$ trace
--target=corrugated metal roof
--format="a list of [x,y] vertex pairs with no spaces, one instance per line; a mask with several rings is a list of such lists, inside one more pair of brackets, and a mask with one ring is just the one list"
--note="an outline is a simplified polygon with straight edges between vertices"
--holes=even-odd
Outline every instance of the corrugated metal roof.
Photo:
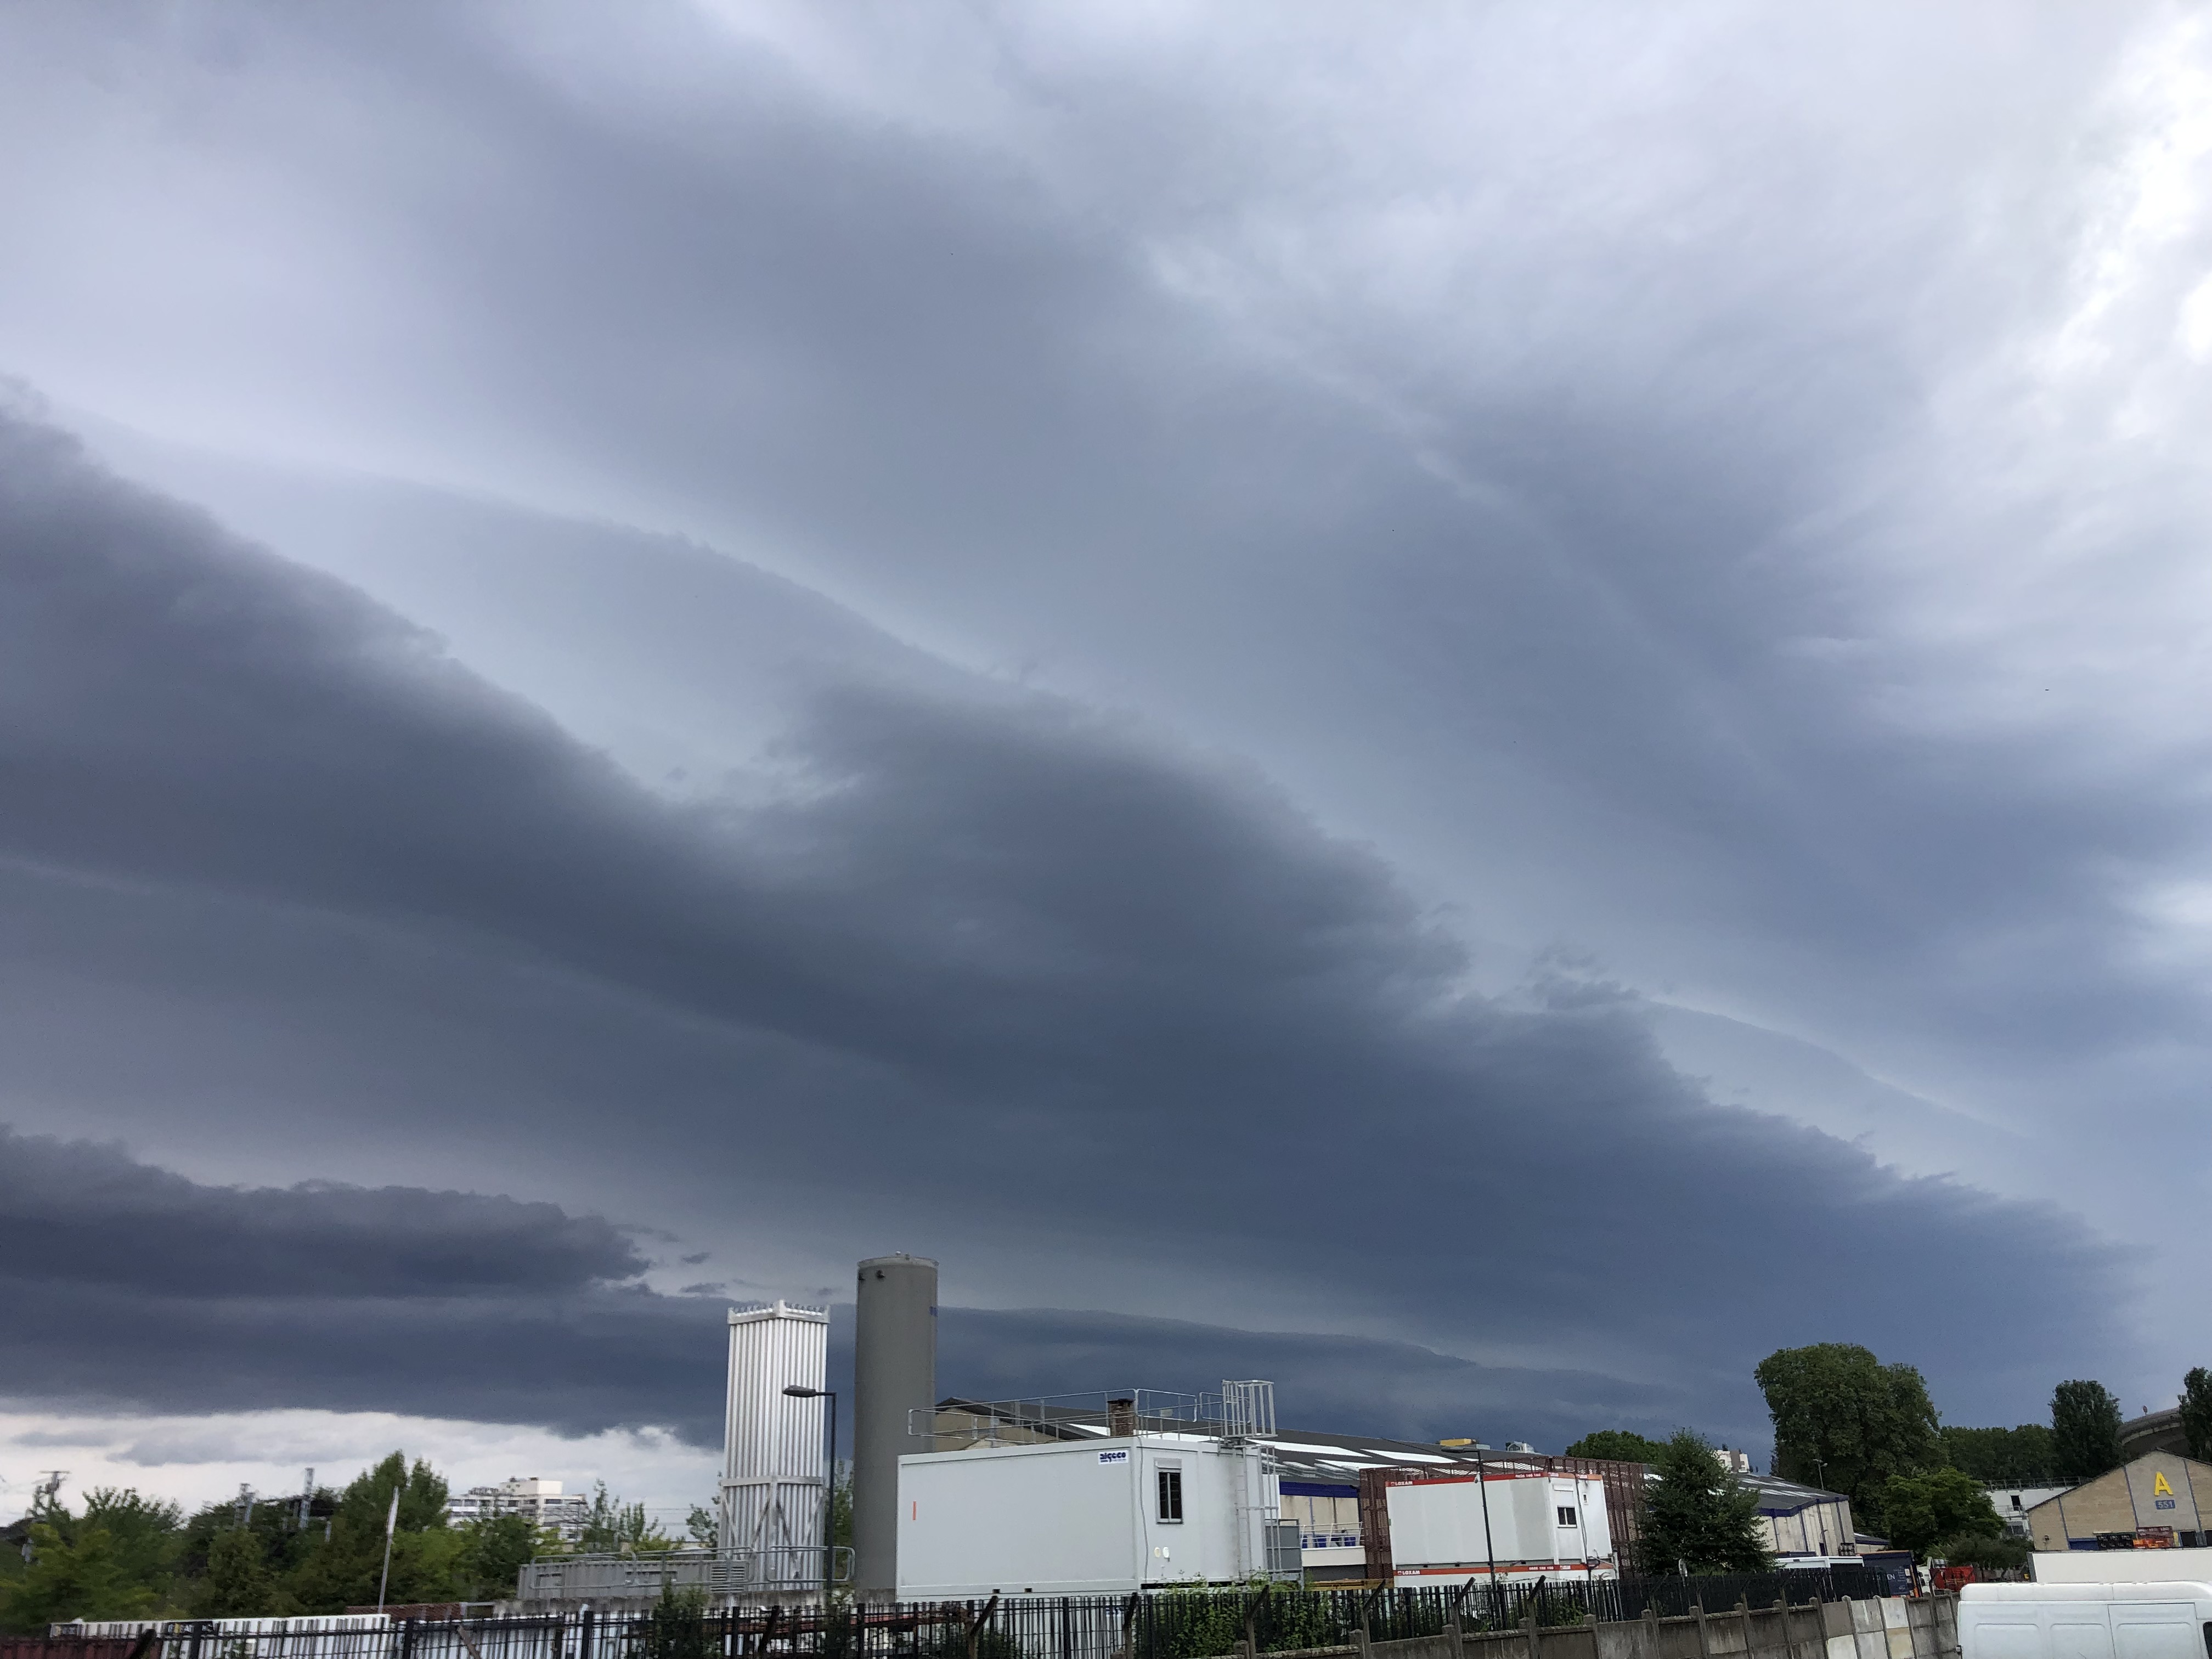
[[[1286,1476],[1353,1488],[1360,1467],[1408,1466],[1440,1474],[1475,1472],[1479,1464],[1472,1451],[1442,1448],[1437,1444],[1316,1431],[1284,1430],[1258,1441],[1268,1446]],[[1844,1501],[1842,1496],[1759,1473],[1737,1475],[1759,1495],[1762,1512],[1789,1514],[1816,1503]],[[1072,1437],[1094,1438],[1103,1423],[1103,1415],[1091,1411],[1050,1413],[1048,1425]],[[1480,1465],[1493,1470],[1509,1469],[1527,1455],[1486,1449]],[[940,1402],[940,1409],[981,1411],[986,1404],[955,1397]],[[1039,1425],[1031,1418],[1023,1426],[1034,1429]]]

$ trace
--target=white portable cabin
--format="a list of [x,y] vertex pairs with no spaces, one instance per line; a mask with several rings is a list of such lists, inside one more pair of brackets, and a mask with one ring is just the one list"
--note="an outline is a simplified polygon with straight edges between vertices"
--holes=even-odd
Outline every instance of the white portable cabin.
[[1457,1585],[1471,1582],[1529,1582],[1538,1577],[1612,1577],[1618,1572],[1603,1482],[1598,1477],[1503,1470],[1480,1476],[1473,1474],[1390,1480],[1386,1486],[1392,1572],[1398,1585]]
[[2212,1638],[2212,1583],[2166,1582],[1966,1584],[1961,1590],[1957,1615],[1960,1659],[2205,1659]]
[[1109,1594],[1198,1583],[1237,1583],[1259,1576],[1295,1576],[1299,1563],[1296,1523],[1280,1523],[1278,1482],[1258,1449],[1195,1436],[1141,1434],[1073,1443],[985,1446],[900,1458],[897,1595],[906,1601],[954,1600],[990,1595]]
[[2036,1583],[2212,1583],[2212,1548],[2093,1551],[2039,1552],[2032,1556],[2033,1577]]

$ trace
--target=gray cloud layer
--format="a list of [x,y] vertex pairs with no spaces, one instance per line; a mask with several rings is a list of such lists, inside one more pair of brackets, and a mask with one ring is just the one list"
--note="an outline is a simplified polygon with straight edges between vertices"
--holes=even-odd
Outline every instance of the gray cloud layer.
[[295,1295],[371,1297],[497,1290],[511,1294],[568,1290],[591,1281],[632,1278],[647,1265],[631,1242],[599,1218],[570,1218],[554,1205],[463,1193],[310,1184],[286,1190],[210,1188],[90,1146],[27,1138],[0,1127],[0,1255],[13,1277],[77,1287],[104,1285],[219,1299]]
[[[818,696],[757,797],[672,805],[440,655],[434,642],[348,589],[234,542],[204,518],[103,476],[58,433],[14,419],[0,430],[0,815],[12,972],[68,1002],[23,1032],[22,1074],[82,1091],[97,1071],[55,1054],[88,1042],[180,1054],[170,1075],[220,1079],[288,1045],[328,1090],[295,1109],[327,1117],[351,1094],[387,1134],[445,1114],[423,1087],[459,1091],[477,1122],[526,1121],[541,1144],[629,1148],[673,1200],[738,1206],[755,1231],[868,1240],[896,1219],[913,1247],[1015,1262],[1228,1323],[1407,1332],[1442,1348],[1577,1374],[1587,1409],[1644,1416],[1656,1394],[1736,1440],[1757,1428],[1747,1367],[1778,1343],[1844,1336],[1915,1358],[1972,1401],[2111,1339],[2114,1264],[2059,1213],[1883,1170],[1863,1149],[1705,1101],[1604,988],[1559,984],[1547,1007],[1512,1008],[1465,991],[1462,952],[1371,854],[1321,836],[1258,777],[1060,701],[985,687],[953,697],[854,685]],[[543,1238],[568,1304],[535,1307],[519,1279],[493,1322],[517,1341],[557,1328],[599,1333],[626,1358],[533,1421],[631,1421],[667,1340],[651,1335],[675,1300],[592,1286],[635,1263],[611,1234],[520,1205],[340,1194],[309,1204],[323,1226],[388,1222],[413,1242],[362,1253],[356,1295],[392,1273],[498,1276],[506,1243],[466,1244],[468,1228]],[[398,1372],[331,1303],[246,1303],[222,1315],[234,1357],[314,1332],[345,1357],[363,1402]],[[89,1388],[122,1317],[91,1303],[53,1362]],[[455,1360],[452,1398],[520,1413],[537,1382]],[[2007,1343],[1993,1363],[1948,1303],[1911,1293],[1930,1266],[1976,1287],[1975,1317]],[[424,1303],[415,1342],[450,1346],[474,1316],[467,1301]],[[254,1198],[224,1225],[276,1224],[284,1200]],[[23,1283],[26,1306],[52,1308],[53,1278]],[[285,1391],[280,1371],[249,1385],[263,1404]]]
[[[1633,20],[1528,3],[1372,22],[1349,14],[996,8],[826,20],[760,5],[376,9],[129,18],[30,8],[8,18],[6,149],[42,161],[0,176],[12,221],[0,353],[63,396],[191,441],[392,471],[707,533],[980,662],[1036,665],[1058,689],[1121,696],[1264,763],[1303,805],[1388,848],[1423,895],[1466,899],[1492,935],[1525,952],[1561,938],[1592,946],[1630,983],[1835,1047],[1873,1073],[2038,1139],[2026,1183],[2135,1226],[2133,1148],[2085,1126],[2082,1100],[2115,1101],[2146,1136],[2188,1139],[2206,1056],[2200,546],[2208,226],[2190,179],[2203,39],[2154,5],[2062,9],[2015,30],[1975,12],[1674,8]],[[1905,1125],[1884,1146],[1944,1169]],[[1773,1088],[1773,1109],[1821,1122],[1818,1106]]]
[[[631,1280],[647,1265],[604,1219],[482,1194],[315,1184],[280,1190],[211,1187],[147,1166],[112,1147],[5,1133],[0,1137],[0,1312],[13,1341],[7,1397],[83,1411],[234,1411],[296,1406],[544,1425],[569,1433],[665,1425],[702,1447],[719,1443],[723,1299],[659,1294]],[[1127,1386],[1205,1391],[1225,1375],[1270,1375],[1300,1422],[1431,1437],[1472,1414],[1563,1443],[1596,1419],[1663,1424],[1684,1407],[1681,1395],[1608,1377],[1474,1365],[1404,1343],[1223,1329],[1186,1322],[1079,1311],[945,1308],[941,1382],[945,1392],[993,1398]],[[850,1378],[851,1309],[833,1310],[832,1371]]]

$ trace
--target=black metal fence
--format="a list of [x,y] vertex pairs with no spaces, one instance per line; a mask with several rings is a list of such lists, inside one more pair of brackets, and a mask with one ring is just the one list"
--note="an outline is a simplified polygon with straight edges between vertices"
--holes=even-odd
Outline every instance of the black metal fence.
[[1167,1590],[1143,1595],[1009,1598],[955,1603],[808,1606],[713,1610],[678,1597],[648,1613],[465,1620],[402,1620],[386,1625],[318,1620],[165,1624],[132,1641],[131,1659],[1212,1659],[1249,1642],[1255,1654],[1351,1644],[1363,1630],[1373,1642],[1438,1634],[1456,1617],[1468,1632],[1519,1626],[1531,1618],[1546,1626],[1687,1614],[1701,1605],[1709,1612],[1869,1597],[1886,1592],[1881,1576],[1863,1567],[1746,1577],[1577,1580],[1457,1589]]

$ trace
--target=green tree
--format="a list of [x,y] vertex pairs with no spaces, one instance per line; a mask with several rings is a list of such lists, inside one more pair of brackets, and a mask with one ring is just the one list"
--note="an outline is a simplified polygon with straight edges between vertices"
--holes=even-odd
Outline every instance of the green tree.
[[650,1522],[641,1504],[626,1504],[609,1492],[604,1481],[596,1483],[593,1500],[582,1527],[580,1546],[586,1553],[655,1553],[678,1548],[678,1540],[668,1536],[657,1522]]
[[1887,1535],[1893,1545],[1911,1550],[1923,1560],[1938,1541],[1967,1536],[2002,1537],[2006,1530],[1990,1498],[1973,1476],[1956,1468],[1942,1468],[1915,1474],[1892,1475],[1886,1484],[1883,1498]]
[[1940,1430],[1941,1446],[1948,1464],[1970,1474],[1984,1485],[2044,1483],[2052,1479],[2054,1466],[2051,1431],[2045,1424],[2029,1424],[2012,1427],[1972,1428],[1947,1425]]
[[1985,1568],[2024,1568],[2030,1564],[2033,1548],[2030,1540],[2005,1534],[1996,1536],[1975,1534],[1944,1540],[1932,1547],[1928,1554],[1930,1559],[1940,1559],[1952,1565],[1968,1565]]
[[851,1548],[853,1542],[853,1471],[850,1463],[842,1463],[834,1474],[830,1495],[830,1539],[834,1546]]
[[1566,1448],[1564,1455],[1571,1457],[1636,1462],[1649,1465],[1656,1462],[1665,1443],[1624,1430],[1601,1430],[1589,1432]]
[[158,1601],[167,1602],[181,1538],[182,1510],[175,1503],[143,1498],[137,1490],[96,1486],[87,1496],[82,1526],[103,1528],[111,1534],[118,1559],[132,1580],[153,1591]]
[[160,1612],[171,1595],[181,1513],[174,1504],[143,1498],[134,1490],[95,1488],[88,1497],[85,1512],[81,1517],[49,1498],[35,1504],[24,1528],[30,1559],[16,1557],[0,1595],[0,1630],[37,1634],[49,1623],[73,1619],[129,1619]]
[[2122,1419],[2119,1403],[2099,1382],[2071,1379],[2057,1385],[2051,1405],[2054,1472],[2063,1480],[2086,1480],[2119,1467],[2123,1460],[2118,1438]]
[[1873,1352],[1859,1345],[1831,1343],[1778,1351],[1761,1362],[1753,1373],[1766,1399],[1775,1432],[1775,1473],[1789,1480],[1843,1493],[1851,1500],[1857,1524],[1880,1531],[1884,1524],[1881,1496],[1889,1477],[1939,1465],[1942,1460],[1937,1417],[1919,1371],[1907,1364],[1882,1364]]
[[[293,1576],[321,1544],[322,1524],[315,1520],[311,1531],[302,1529],[296,1498],[287,1497],[245,1502],[231,1498],[202,1507],[184,1527],[178,1552],[179,1598],[186,1611],[199,1613],[220,1541],[233,1533],[246,1533],[257,1547],[270,1582],[258,1611],[267,1614],[285,1614],[301,1611],[290,1586]],[[244,1584],[251,1577],[243,1542],[224,1544],[222,1576],[238,1588],[223,1593],[226,1605],[242,1605],[257,1593]],[[336,1504],[336,1495],[325,1490],[314,1497],[321,1515],[328,1516]]]
[[695,1504],[690,1507],[686,1518],[686,1540],[696,1547],[710,1548],[715,1546],[719,1534],[719,1523],[713,1510],[706,1506]]
[[343,1612],[349,1606],[371,1606],[376,1602],[385,1552],[386,1520],[394,1492],[398,1494],[398,1521],[392,1540],[388,1603],[396,1605],[458,1600],[465,1540],[446,1521],[447,1485],[427,1463],[418,1459],[410,1468],[403,1453],[395,1452],[353,1480],[337,1498],[327,1540],[312,1540],[304,1558],[287,1577],[283,1587],[299,1612],[319,1613]]
[[196,1615],[211,1619],[270,1616],[278,1588],[262,1535],[242,1524],[216,1534],[209,1548],[207,1572],[197,1587],[193,1599]]
[[649,1612],[645,1630],[635,1650],[640,1659],[715,1659],[721,1650],[721,1638],[707,1631],[707,1597],[704,1590],[696,1587],[682,1588],[664,1582],[658,1602]]
[[1648,1571],[1662,1573],[1676,1567],[1691,1573],[1754,1573],[1772,1570],[1759,1521],[1757,1494],[1722,1467],[1710,1445],[1693,1431],[1685,1427],[1667,1442],[1651,1464],[1657,1479],[1648,1486],[1644,1508],[1641,1545]]
[[556,1540],[521,1515],[506,1514],[477,1520],[458,1528],[461,1599],[477,1601],[510,1599],[515,1595],[521,1567],[538,1555],[549,1553]]
[[2199,1461],[2212,1461],[2212,1372],[2197,1366],[2187,1371],[2179,1413],[2186,1437],[2188,1456]]

